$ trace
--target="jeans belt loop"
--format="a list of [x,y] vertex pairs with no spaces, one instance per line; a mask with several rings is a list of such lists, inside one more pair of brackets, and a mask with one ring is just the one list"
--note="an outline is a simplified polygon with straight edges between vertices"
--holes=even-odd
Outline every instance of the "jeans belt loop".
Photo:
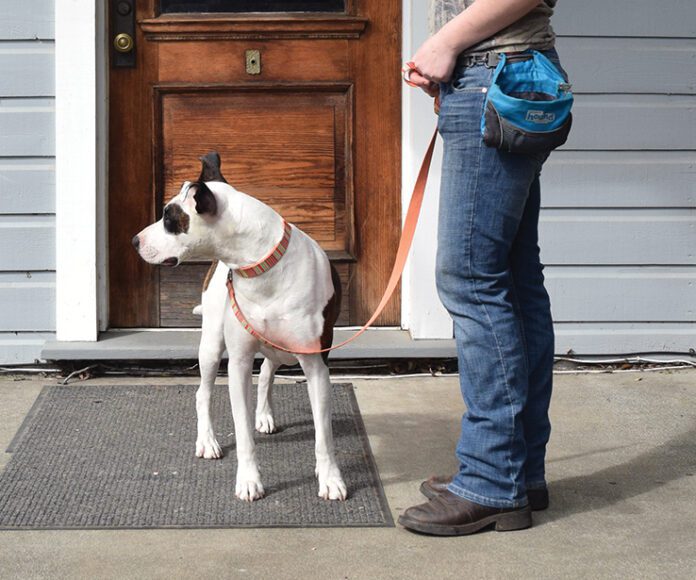
[[488,51],[486,55],[486,66],[489,68],[495,68],[498,64],[499,60],[499,56],[498,52]]

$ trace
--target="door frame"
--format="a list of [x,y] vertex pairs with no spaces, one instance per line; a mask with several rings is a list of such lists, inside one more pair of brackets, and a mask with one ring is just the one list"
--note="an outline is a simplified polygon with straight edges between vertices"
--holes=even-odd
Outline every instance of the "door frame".
[[[449,339],[453,337],[453,326],[452,319],[442,305],[435,286],[435,261],[437,242],[437,219],[442,157],[441,140],[438,139],[433,158],[420,216],[410,255],[402,279],[402,298],[401,327],[410,331],[412,339]],[[402,89],[402,213],[405,218],[413,187],[423,158],[437,121],[431,98],[421,91],[412,89],[403,82]],[[402,0],[402,50],[403,60],[407,60],[430,35],[428,23],[428,2],[416,0]]]
[[56,328],[58,341],[97,341],[99,330],[105,330],[108,318],[107,290],[108,284],[106,263],[107,247],[106,193],[108,131],[107,90],[106,2],[90,0],[55,0],[56,163]]
[[[55,0],[56,143],[56,328],[58,341],[97,341],[99,332],[108,328],[108,241],[107,237],[108,73],[107,2],[90,0]],[[410,330],[413,338],[452,338],[452,325],[438,299],[434,284],[433,264],[436,244],[437,188],[440,164],[437,159],[433,166],[414,251],[406,267],[402,291],[401,327]],[[405,88],[402,103],[402,207],[405,212],[418,165],[435,120],[424,97]],[[424,3],[413,0],[402,0],[403,28],[403,55],[411,54],[428,33]]]

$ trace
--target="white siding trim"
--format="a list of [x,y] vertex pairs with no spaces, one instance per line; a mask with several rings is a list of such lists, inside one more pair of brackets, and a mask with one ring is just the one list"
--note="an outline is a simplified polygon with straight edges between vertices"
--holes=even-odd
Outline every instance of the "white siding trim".
[[103,5],[90,0],[57,0],[55,9],[56,69],[56,314],[57,339],[63,341],[96,341],[99,327],[99,287],[104,271],[103,248],[98,248],[98,244],[103,244],[103,237],[97,230],[106,226],[103,214],[104,184],[104,154],[106,139],[98,133],[105,123],[105,111],[98,101],[104,97],[103,74],[98,74],[96,70],[103,70],[101,44],[104,19],[95,5]]
[[[420,218],[409,261],[406,266],[402,283],[402,328],[409,330],[413,339],[424,339],[451,338],[453,333],[452,321],[438,298],[435,283],[434,267],[437,242],[437,221],[439,188],[442,156],[439,143],[433,160]],[[413,186],[424,154],[437,121],[433,108],[432,100],[419,90],[411,88],[404,84],[402,100],[402,210],[405,217]],[[408,60],[429,34],[428,30],[427,3],[414,0],[403,0],[403,61]]]

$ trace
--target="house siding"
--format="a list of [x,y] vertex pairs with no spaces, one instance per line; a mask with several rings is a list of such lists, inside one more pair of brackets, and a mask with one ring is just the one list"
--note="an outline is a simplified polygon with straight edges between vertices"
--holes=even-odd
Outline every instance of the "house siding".
[[542,209],[540,219],[540,244],[556,330],[556,353],[612,354],[645,351],[686,351],[696,347],[696,93],[696,4],[691,0],[621,0],[610,3],[599,0],[581,2],[559,1],[554,19],[559,54],[572,82],[576,99],[573,129],[567,145],[552,155],[542,171]]
[[54,2],[45,0],[26,0],[22,2],[3,2],[0,6],[0,249],[0,364],[28,363],[38,359],[44,342],[54,337],[55,323],[55,208],[54,19]]

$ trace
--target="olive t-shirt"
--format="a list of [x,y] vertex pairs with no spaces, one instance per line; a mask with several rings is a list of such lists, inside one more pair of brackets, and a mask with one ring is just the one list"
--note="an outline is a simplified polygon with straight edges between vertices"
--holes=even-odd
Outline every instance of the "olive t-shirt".
[[[555,35],[550,23],[550,19],[557,0],[543,0],[533,9],[519,20],[486,39],[466,49],[464,54],[475,54],[489,51],[502,52],[512,52],[530,49],[545,50],[554,47]],[[475,0],[430,0],[430,25],[431,33],[435,33],[451,19],[473,4]]]

